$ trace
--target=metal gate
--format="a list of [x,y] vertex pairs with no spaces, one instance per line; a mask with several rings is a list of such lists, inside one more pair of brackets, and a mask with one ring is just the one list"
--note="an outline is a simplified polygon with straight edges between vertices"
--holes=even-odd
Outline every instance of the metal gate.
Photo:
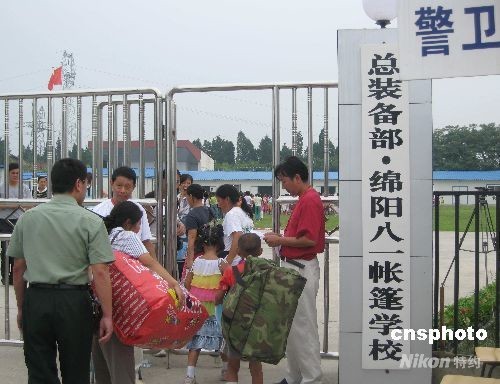
[[[308,167],[313,183],[313,89],[323,90],[323,123],[324,141],[323,156],[324,162],[323,177],[324,181],[322,201],[326,204],[336,203],[336,199],[329,195],[329,117],[328,90],[338,88],[336,83],[321,82],[317,83],[248,84],[182,87],[170,90],[165,98],[156,89],[141,89],[70,91],[0,95],[4,105],[0,120],[3,115],[5,147],[4,163],[9,164],[13,152],[19,154],[14,158],[20,165],[20,174],[26,176],[31,188],[36,187],[37,177],[40,173],[39,161],[46,161],[48,175],[56,158],[68,156],[83,159],[86,139],[91,153],[93,180],[92,199],[86,200],[87,205],[96,204],[103,195],[104,183],[116,167],[126,165],[135,167],[138,178],[136,197],[143,200],[146,190],[146,172],[153,170],[155,179],[153,188],[156,192],[156,201],[146,200],[142,201],[157,206],[163,206],[163,195],[161,178],[162,170],[166,170],[167,180],[175,180],[176,166],[176,141],[177,135],[175,95],[181,93],[245,91],[268,91],[272,101],[271,119],[273,148],[273,169],[280,161],[280,96],[285,92],[291,93],[292,149],[297,135],[297,92],[305,91],[307,99],[307,117]],[[176,242],[168,239],[175,239],[176,205],[176,186],[171,182],[166,193],[165,216],[162,209],[157,209],[158,259],[171,272],[176,271]],[[338,358],[338,352],[329,352],[330,270],[330,244],[338,242],[338,237],[325,234],[328,243],[324,255],[324,325],[322,349],[322,357]],[[293,199],[281,195],[278,180],[273,179],[273,206],[273,231],[280,232],[279,216],[281,204],[292,203]],[[10,335],[9,286],[5,285],[5,340],[0,340],[0,344],[19,344],[20,340],[12,340]],[[149,136],[155,143],[155,158],[153,164],[146,164],[144,157],[144,148]],[[32,206],[41,202],[36,200],[9,200],[8,204],[16,203],[20,206]],[[27,157],[23,149],[27,142],[32,151]],[[135,158],[133,144],[137,144],[138,150]],[[6,200],[0,199],[0,207],[7,204]],[[6,181],[8,173],[6,166],[3,173]],[[8,240],[10,235],[4,235],[1,240]],[[3,191],[8,198],[8,187]],[[51,191],[49,177],[49,197]]]
[[[324,177],[323,200],[324,204],[333,204],[336,200],[333,196],[329,196],[329,117],[328,94],[329,89],[337,89],[337,83],[325,82],[315,82],[311,83],[284,83],[250,84],[203,85],[179,87],[171,89],[167,94],[166,106],[167,124],[167,180],[174,180],[176,171],[175,164],[176,155],[177,123],[177,113],[175,99],[176,94],[187,93],[226,92],[245,91],[267,91],[271,97],[272,105],[272,112],[270,116],[272,131],[273,153],[272,169],[280,163],[280,135],[281,131],[280,98],[284,90],[290,92],[292,108],[291,116],[292,126],[292,148],[295,148],[297,129],[297,91],[305,90],[307,98],[307,138],[308,146],[307,163],[310,174],[310,182],[313,183],[313,89],[323,89],[323,121],[324,143],[323,153],[324,163],[323,173]],[[325,234],[327,242],[324,255],[324,306],[323,310],[324,322],[322,350],[322,357],[338,358],[338,352],[332,352],[328,351],[329,337],[330,285],[330,257],[329,244],[338,242],[338,237]],[[280,204],[288,204],[297,200],[281,195],[279,181],[273,177],[272,190],[273,203],[272,214],[273,232],[281,233],[280,222]],[[166,214],[167,223],[175,223],[176,217],[176,195],[175,187],[171,182],[168,189],[166,203],[167,207]],[[172,271],[175,266],[175,243],[167,244],[167,257],[168,269]],[[166,224],[167,237],[174,238],[175,234],[175,226]],[[274,252],[274,259],[278,262],[279,256]]]
[[[21,177],[18,190],[22,191],[23,184],[28,184],[31,189],[36,188],[38,175],[49,175],[55,160],[65,157],[72,157],[81,159],[85,156],[84,148],[90,149],[92,177],[92,199],[85,199],[85,205],[96,205],[103,196],[103,182],[109,178],[115,168],[122,165],[132,166],[136,170],[137,178],[136,196],[140,201],[157,206],[160,199],[162,185],[157,176],[153,188],[157,192],[157,200],[144,200],[148,165],[144,161],[144,148],[147,136],[155,143],[155,160],[149,166],[153,171],[162,169],[161,164],[165,164],[163,132],[163,98],[160,92],[154,89],[137,89],[70,91],[0,95],[0,102],[4,104],[0,111],[0,119],[3,119],[4,157],[3,161],[5,165],[3,174],[4,188],[1,192],[7,198],[9,197],[8,184],[8,163],[13,162],[19,163]],[[11,339],[10,287],[8,283],[4,286],[5,312],[4,316],[5,332],[5,339],[0,341],[0,345],[20,345],[20,340]],[[37,205],[41,201],[37,199],[0,199],[0,208],[15,205],[14,210],[20,210]],[[163,212],[160,208],[158,212],[157,232],[162,239],[161,225]],[[163,241],[157,243],[159,259],[163,262]],[[132,143],[138,143],[137,159],[132,158]],[[6,234],[0,236],[4,249],[11,235]],[[48,196],[51,196],[50,176],[48,178]],[[46,163],[46,171],[41,171],[40,162]],[[7,277],[9,265],[5,263]]]

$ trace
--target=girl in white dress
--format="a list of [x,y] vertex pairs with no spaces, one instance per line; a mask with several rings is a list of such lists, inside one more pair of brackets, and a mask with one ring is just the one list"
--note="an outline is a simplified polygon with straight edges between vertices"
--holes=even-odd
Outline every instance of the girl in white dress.
[[196,243],[203,246],[203,254],[194,260],[192,268],[188,271],[185,282],[186,288],[203,303],[209,315],[208,319],[204,323],[202,327],[193,338],[186,346],[189,350],[188,357],[188,364],[184,384],[196,384],[195,368],[201,349],[219,351],[222,344],[222,333],[220,324],[217,321],[215,315],[215,296],[217,292],[221,275],[219,268],[219,259],[217,254],[223,245],[223,230],[221,225],[211,225],[207,224],[199,229]]

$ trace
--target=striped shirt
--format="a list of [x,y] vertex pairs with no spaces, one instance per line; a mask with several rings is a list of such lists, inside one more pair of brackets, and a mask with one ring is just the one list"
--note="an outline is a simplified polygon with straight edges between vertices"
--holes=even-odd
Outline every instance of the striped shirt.
[[111,243],[112,249],[118,251],[122,252],[132,257],[137,258],[144,254],[149,253],[141,241],[136,233],[131,231],[126,231],[121,227],[117,227],[112,229],[109,235],[109,239]]

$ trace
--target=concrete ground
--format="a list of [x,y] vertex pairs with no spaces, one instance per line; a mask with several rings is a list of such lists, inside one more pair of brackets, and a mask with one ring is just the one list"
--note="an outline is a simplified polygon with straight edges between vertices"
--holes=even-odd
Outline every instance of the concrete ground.
[[[167,357],[160,358],[146,353],[144,356],[146,365],[151,365],[150,367],[141,369],[144,384],[182,384],[186,371],[187,355],[181,355],[171,354]],[[5,384],[17,383],[18,384],[27,382],[27,375],[22,348],[16,347],[0,347],[0,383]],[[220,380],[220,360],[208,355],[201,355],[198,363],[196,373],[198,382],[202,384],[215,384],[222,383]],[[264,383],[270,383],[279,382],[283,377],[283,373],[287,362],[283,360],[276,366],[265,364],[263,365],[264,377]],[[333,384],[338,383],[337,376],[337,366],[338,362],[333,360],[323,360],[322,365],[325,378],[324,384]],[[246,384],[251,384],[251,379],[248,368],[248,364],[243,362],[240,371],[239,383]]]
[[[158,358],[146,351],[144,355],[147,368],[142,368],[143,382],[147,384],[181,383],[185,375],[187,356],[172,352],[166,357]],[[338,244],[330,246],[330,292],[331,302],[329,310],[328,333],[328,346],[327,351],[338,351]],[[24,362],[22,347],[12,347],[0,346],[0,384],[27,382],[27,372]],[[197,367],[198,382],[203,384],[220,383],[220,360],[208,355],[201,355]],[[283,377],[286,365],[286,360],[282,360],[277,366],[263,364],[264,382],[269,383],[279,382]],[[333,384],[338,383],[338,361],[330,359],[323,359],[322,364],[324,375],[324,384]],[[8,296],[10,317],[10,339],[19,339],[19,332],[15,322],[17,310],[13,288],[10,287]],[[323,277],[320,283],[320,290],[318,296],[318,321],[320,340],[323,345],[325,331],[324,326],[325,311],[323,307],[324,290]],[[247,363],[242,363],[239,382],[243,384],[252,383]],[[0,286],[0,313],[4,313],[6,307],[4,286]],[[272,258],[271,249],[264,244],[264,250],[263,257]],[[0,338],[8,339],[7,335],[0,333]],[[320,266],[323,262],[323,256],[321,256]]]
[[[327,326],[325,328],[324,287],[324,280],[320,281],[320,291],[318,295],[318,324],[322,349],[332,352],[339,351],[338,344],[339,325],[338,320],[338,304],[339,300],[338,281],[338,245],[330,245],[329,294],[330,295]],[[142,369],[144,383],[150,384],[181,383],[185,374],[187,356],[171,353],[167,357],[159,358],[147,353],[144,356],[150,366]],[[27,382],[27,374],[21,347],[14,347],[0,346],[0,384]],[[460,296],[470,294],[474,288],[474,253],[466,251],[473,249],[473,234],[469,234],[466,238],[460,256]],[[200,357],[197,369],[197,375],[199,383],[219,383],[220,369],[220,361],[209,355],[205,355]],[[442,282],[454,255],[454,233],[444,231],[441,235],[440,252],[440,283]],[[13,289],[9,289],[9,295],[5,296],[4,286],[0,286],[0,313],[4,313],[6,306],[5,298],[8,298],[10,311],[10,339],[19,339],[19,332],[15,325],[16,307]],[[481,263],[480,274],[481,286],[485,285],[486,275],[491,282],[495,275],[495,255],[491,251],[487,256],[487,263],[483,252],[480,256]],[[282,360],[277,366],[264,364],[264,383],[270,383],[278,382],[283,377],[286,361]],[[324,383],[329,384],[338,383],[338,362],[334,360],[323,359]],[[453,273],[453,268],[445,284],[445,299],[446,305],[452,303],[453,291]],[[243,362],[240,377],[240,383],[251,383],[250,374]],[[5,334],[5,321],[4,327],[0,329],[0,338],[9,338]],[[271,252],[269,248],[264,248],[264,257],[271,257]],[[325,329],[328,329],[328,346],[324,347],[325,337]],[[464,370],[463,374],[470,375],[478,375],[478,372],[471,372]],[[324,265],[324,256],[320,255],[320,265]],[[500,373],[499,367],[494,377]],[[489,250],[493,249],[490,243]]]

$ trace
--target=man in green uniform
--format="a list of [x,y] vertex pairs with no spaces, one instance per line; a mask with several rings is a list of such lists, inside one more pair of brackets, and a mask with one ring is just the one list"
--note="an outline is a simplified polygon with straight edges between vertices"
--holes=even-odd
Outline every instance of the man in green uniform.
[[7,254],[14,258],[14,285],[18,309],[18,326],[23,331],[25,360],[28,370],[29,384],[59,384],[56,357],[58,351],[63,384],[89,384],[90,355],[93,329],[91,301],[88,288],[88,266],[92,271],[97,295],[102,305],[103,315],[99,325],[100,342],[107,342],[113,333],[112,318],[111,288],[108,265],[114,258],[102,219],[93,213],[81,207],[87,190],[86,167],[78,160],[66,158],[55,162],[51,174],[51,179],[54,196],[51,200],[28,211],[19,219],[12,235]]

